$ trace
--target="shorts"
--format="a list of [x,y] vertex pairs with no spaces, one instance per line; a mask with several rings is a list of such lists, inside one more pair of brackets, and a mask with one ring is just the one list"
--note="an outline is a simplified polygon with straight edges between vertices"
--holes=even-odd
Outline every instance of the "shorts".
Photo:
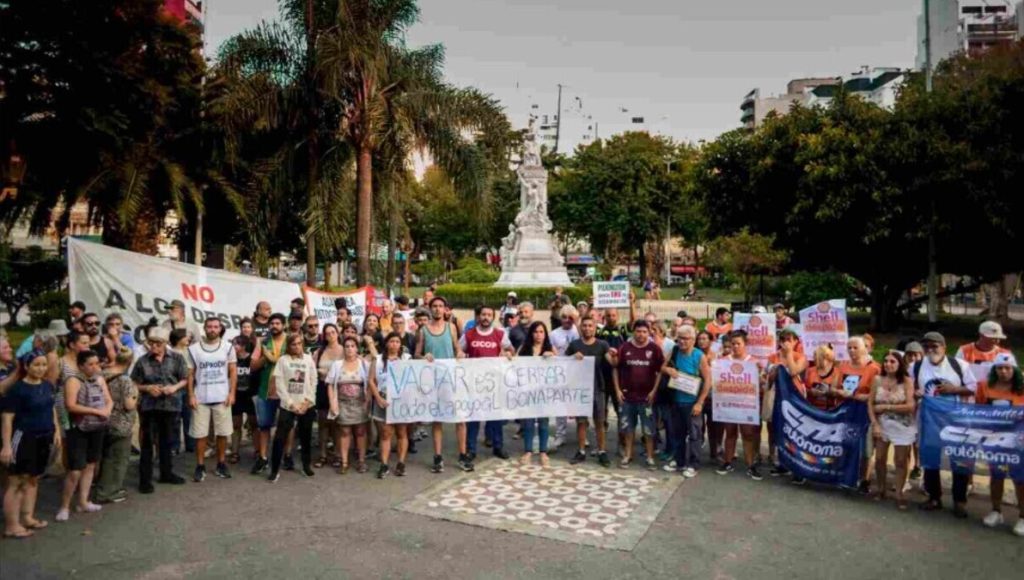
[[635,403],[626,401],[621,404],[621,412],[619,416],[619,431],[622,433],[634,433],[639,422],[642,434],[646,436],[653,436],[654,432],[654,423],[652,410],[650,405],[645,403]]
[[315,400],[315,409],[318,411],[329,411],[330,409],[329,397],[327,384],[322,381],[318,381],[316,389]]
[[604,391],[595,391],[594,395],[593,412],[592,417],[580,416],[582,417],[576,417],[577,422],[582,421],[586,421],[596,425],[605,423],[607,419],[607,408],[606,395]]
[[244,414],[251,416],[255,416],[255,407],[252,396],[250,396],[248,392],[238,392],[232,407],[232,416],[240,416]]
[[193,411],[189,432],[189,436],[195,439],[200,439],[208,436],[212,425],[214,435],[219,437],[232,435],[233,427],[231,410],[225,402],[212,404],[206,404],[200,403]]
[[106,430],[88,431],[82,431],[74,427],[67,430],[66,438],[68,470],[75,471],[84,469],[88,464],[96,463],[102,458],[103,440]]
[[8,468],[9,475],[20,475],[37,477],[43,475],[48,465],[53,443],[54,434],[38,435],[29,435],[17,430],[13,435],[12,442],[14,459]]
[[254,403],[258,428],[262,431],[268,431],[275,426],[277,412],[280,406],[280,399],[263,399],[258,397],[254,397]]

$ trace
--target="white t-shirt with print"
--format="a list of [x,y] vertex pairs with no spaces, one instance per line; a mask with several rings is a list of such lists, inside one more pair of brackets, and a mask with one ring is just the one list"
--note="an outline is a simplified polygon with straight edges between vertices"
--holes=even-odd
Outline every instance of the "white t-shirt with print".
[[964,387],[975,393],[977,382],[968,363],[962,360],[957,361],[962,372],[962,382],[946,356],[939,365],[934,365],[927,357],[919,362],[920,369],[917,373],[917,383],[916,387],[920,389],[926,397],[935,396],[935,389],[939,384],[946,383]]
[[567,330],[560,326],[550,332],[549,339],[558,356],[564,356],[569,344],[573,341],[580,338],[579,334],[574,325]]

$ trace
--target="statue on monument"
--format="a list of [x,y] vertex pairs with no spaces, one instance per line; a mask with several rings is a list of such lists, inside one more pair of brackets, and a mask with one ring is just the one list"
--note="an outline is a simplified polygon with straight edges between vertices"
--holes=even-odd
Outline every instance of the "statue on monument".
[[526,135],[525,134],[524,149],[522,159],[522,165],[527,167],[542,166],[540,146],[534,126],[535,119],[531,117]]

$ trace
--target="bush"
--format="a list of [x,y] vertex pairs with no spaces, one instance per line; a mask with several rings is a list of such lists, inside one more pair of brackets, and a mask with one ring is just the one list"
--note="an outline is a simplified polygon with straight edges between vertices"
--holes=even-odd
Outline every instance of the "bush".
[[412,265],[411,269],[413,273],[420,277],[424,285],[428,285],[432,282],[440,278],[444,273],[445,269],[443,263],[436,259],[431,259]]
[[448,277],[451,283],[462,284],[492,284],[498,280],[500,274],[486,266],[482,265],[461,268],[450,273]]
[[797,272],[789,276],[781,285],[783,289],[789,292],[789,304],[795,311],[825,300],[841,298],[852,300],[854,296],[854,283],[847,275],[833,271],[827,272]]
[[459,259],[456,264],[456,269],[468,269],[472,268],[485,269],[489,267],[485,261],[472,256],[468,256]]
[[[496,307],[504,304],[507,293],[511,290],[515,291],[520,302],[531,301],[537,309],[547,309],[549,302],[553,296],[553,288],[541,288],[537,287],[521,288],[507,288],[495,287],[489,284],[453,284],[442,285],[437,288],[436,295],[444,297],[453,307],[468,308],[473,308],[482,303]],[[574,303],[583,300],[588,300],[591,296],[591,286],[578,287],[563,287],[565,293]]]
[[50,321],[65,318],[70,302],[68,291],[49,291],[38,294],[32,298],[29,304],[31,323],[31,327],[35,329],[47,327]]

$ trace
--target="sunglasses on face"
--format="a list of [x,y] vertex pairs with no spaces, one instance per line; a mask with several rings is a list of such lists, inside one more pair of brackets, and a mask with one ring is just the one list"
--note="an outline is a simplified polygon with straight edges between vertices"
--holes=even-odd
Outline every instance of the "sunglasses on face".
[[95,327],[100,325],[99,321],[87,321],[83,323],[84,326],[91,327]]

